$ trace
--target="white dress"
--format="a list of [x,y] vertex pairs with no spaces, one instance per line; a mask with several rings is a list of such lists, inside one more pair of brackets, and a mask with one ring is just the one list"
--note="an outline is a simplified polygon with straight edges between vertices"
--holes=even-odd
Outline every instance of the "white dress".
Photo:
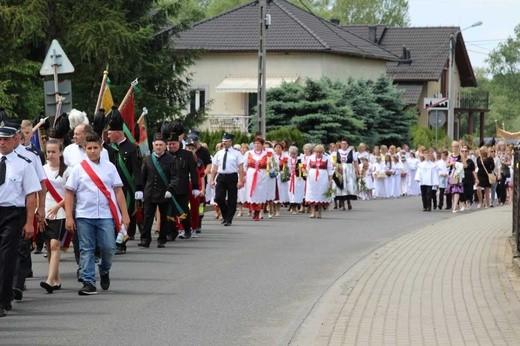
[[287,153],[283,152],[280,156],[275,154],[274,157],[277,164],[279,168],[279,173],[276,179],[276,185],[278,193],[278,199],[274,202],[283,204],[289,202],[288,181],[282,182],[282,175],[284,166],[287,166],[287,161],[289,157]]
[[331,202],[332,198],[325,195],[325,193],[329,186],[329,178],[333,173],[333,166],[331,157],[326,158],[324,157],[318,160],[314,154],[309,157],[306,164],[307,170],[307,184],[305,196],[305,201],[309,204],[327,204]]
[[411,179],[409,180],[409,184],[407,192],[407,195],[411,196],[415,196],[420,195],[420,187],[419,183],[415,180],[415,176],[417,171],[417,168],[419,163],[419,159],[410,157],[407,162],[408,162],[409,168],[409,175]]
[[303,178],[303,164],[300,159],[294,159],[289,156],[288,163],[288,167],[290,171],[291,177],[287,185],[288,189],[288,197],[289,203],[297,204],[301,204],[303,202],[305,191],[305,181]]
[[267,200],[268,180],[273,180],[268,177],[268,173],[266,169],[268,157],[268,153],[264,150],[258,153],[252,150],[245,153],[244,158],[244,163],[246,171],[246,201],[253,204],[264,204]]
[[388,197],[386,189],[386,183],[387,177],[385,173],[387,165],[383,162],[377,163],[377,161],[374,165],[374,174],[373,172],[374,180],[374,189],[373,196],[376,197],[382,198],[386,198]]
[[275,158],[274,159],[275,154],[273,149],[269,148],[266,149],[266,150],[268,154],[268,165],[272,174],[276,174],[274,177],[269,174],[269,171],[267,175],[266,186],[266,190],[267,188],[266,195],[267,201],[274,201],[276,197],[276,183],[277,173],[276,173],[278,170]]

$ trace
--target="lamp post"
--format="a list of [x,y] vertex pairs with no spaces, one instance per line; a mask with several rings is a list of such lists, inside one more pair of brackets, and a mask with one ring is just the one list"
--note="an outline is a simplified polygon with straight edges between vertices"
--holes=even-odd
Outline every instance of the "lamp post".
[[455,57],[456,37],[458,34],[467,29],[479,26],[483,24],[481,20],[469,26],[451,34],[449,39],[450,47],[449,75],[449,87],[448,96],[449,100],[448,109],[447,130],[447,134],[450,139],[454,140],[454,117],[455,100],[454,93],[455,95],[454,84],[454,65]]

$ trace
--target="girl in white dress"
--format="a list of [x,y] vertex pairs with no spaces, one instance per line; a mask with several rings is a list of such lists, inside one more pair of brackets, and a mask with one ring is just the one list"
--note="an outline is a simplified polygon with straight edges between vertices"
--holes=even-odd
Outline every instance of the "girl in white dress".
[[375,162],[373,166],[373,170],[374,186],[373,196],[379,198],[387,198],[386,185],[386,181],[387,177],[386,172],[387,167],[385,163],[382,159],[380,155],[375,156]]
[[274,207],[274,202],[276,198],[276,181],[278,174],[278,169],[277,164],[275,160],[274,150],[270,142],[264,141],[264,148],[268,155],[267,166],[266,168],[268,172],[268,178],[266,181],[267,197],[267,201],[264,210],[267,209],[269,219],[273,217],[275,208]]
[[415,180],[415,176],[418,168],[419,160],[413,151],[411,151],[407,160],[408,165],[409,169],[409,174],[408,174],[411,179],[409,179],[409,183],[407,191],[407,195],[412,196],[416,196],[420,194],[420,187],[419,183]]
[[327,191],[332,188],[332,183],[333,165],[330,157],[324,157],[325,149],[323,145],[317,145],[314,149],[314,154],[310,156],[306,163],[307,171],[307,184],[305,198],[306,202],[310,207],[311,211],[310,218],[321,218],[321,211],[322,207],[327,206],[332,201],[332,197],[330,195],[326,195]]
[[402,163],[400,161],[398,156],[393,154],[392,158],[393,170],[393,174],[391,178],[392,180],[392,197],[395,198],[399,198],[401,193],[401,174],[403,171],[404,167]]
[[[238,189],[237,196],[238,212],[237,216],[242,216],[244,211],[243,212],[244,207],[247,203],[247,199],[246,182],[244,182],[244,186],[242,188]],[[240,147],[240,151],[243,156],[246,152],[249,151],[249,145],[246,143],[242,143]],[[248,209],[248,215],[249,217],[251,213]],[[247,179],[246,177],[243,179]]]

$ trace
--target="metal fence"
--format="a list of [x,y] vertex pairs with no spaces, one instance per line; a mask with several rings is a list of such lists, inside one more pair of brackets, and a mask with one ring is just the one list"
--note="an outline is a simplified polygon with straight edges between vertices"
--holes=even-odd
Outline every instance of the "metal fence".
[[513,211],[512,230],[514,238],[515,238],[517,251],[520,253],[520,231],[520,194],[518,191],[518,187],[520,187],[520,147],[515,147],[514,153],[514,157],[513,177],[513,194],[512,199]]

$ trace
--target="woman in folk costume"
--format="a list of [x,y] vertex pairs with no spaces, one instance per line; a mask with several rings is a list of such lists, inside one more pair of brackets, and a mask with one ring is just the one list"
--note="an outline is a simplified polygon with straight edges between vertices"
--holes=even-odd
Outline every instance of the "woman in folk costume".
[[418,168],[419,160],[420,159],[416,158],[415,152],[411,151],[407,160],[408,167],[409,171],[409,185],[407,189],[407,195],[412,196],[416,196],[420,194],[420,186],[419,184],[414,178]]
[[247,201],[251,210],[253,211],[253,218],[256,222],[260,220],[260,213],[268,199],[267,194],[269,179],[268,163],[272,156],[264,148],[265,141],[262,137],[258,136],[254,139],[253,146],[253,150],[248,151],[244,156],[244,163],[246,171],[246,192]]
[[[314,144],[309,143],[305,143],[303,147],[303,152],[299,157],[303,165],[303,172],[306,177],[307,174],[307,170],[306,165],[308,160],[312,154],[314,149]],[[300,212],[302,213],[306,211],[304,207],[305,203],[305,199],[301,207],[299,211]],[[305,191],[307,190],[306,189],[307,183],[305,179],[304,190]]]
[[[238,213],[237,216],[241,217],[243,214],[243,209],[245,206],[247,210],[247,193],[246,184],[245,182],[242,188],[238,189],[237,196]],[[249,152],[249,145],[246,143],[242,143],[240,146],[240,151],[243,156],[245,155],[248,150]],[[248,210],[249,211],[247,213],[249,217],[252,213]],[[246,179],[245,176],[244,179]]]
[[336,172],[340,174],[342,178],[342,188],[336,187],[335,194],[336,197],[339,202],[339,207],[341,210],[345,210],[345,200],[347,201],[348,209],[352,210],[351,200],[357,199],[358,187],[357,180],[360,170],[358,157],[354,149],[350,147],[347,140],[343,139],[340,143],[340,147],[336,153]]
[[332,177],[334,170],[331,157],[324,157],[325,149],[323,145],[317,145],[314,149],[314,154],[310,156],[306,164],[307,170],[307,184],[305,198],[306,203],[310,206],[311,211],[310,218],[321,218],[321,209],[327,206],[332,201],[332,197],[327,194],[327,192],[332,186]]
[[379,198],[387,198],[386,187],[386,165],[379,154],[375,158],[375,162],[373,165],[373,169],[374,187],[373,196]]
[[280,209],[282,205],[289,202],[288,189],[288,182],[290,178],[290,174],[289,170],[287,166],[288,160],[288,153],[283,151],[283,144],[280,142],[275,144],[274,149],[274,158],[277,164],[279,173],[276,179],[276,192],[277,198],[275,201],[275,216],[280,216]]
[[297,213],[298,208],[303,202],[305,190],[305,181],[306,175],[303,173],[306,173],[303,167],[303,164],[300,158],[298,158],[298,148],[295,146],[291,146],[288,151],[289,157],[287,163],[287,167],[290,173],[290,179],[288,183],[288,200],[290,204],[290,211],[293,215]]
[[268,177],[266,185],[267,191],[267,202],[265,206],[264,211],[266,209],[268,213],[268,217],[271,218],[273,217],[275,210],[274,206],[274,202],[276,199],[276,180],[278,173],[278,169],[277,164],[274,157],[274,152],[271,142],[265,141],[264,144],[264,148],[268,155],[267,164]]

